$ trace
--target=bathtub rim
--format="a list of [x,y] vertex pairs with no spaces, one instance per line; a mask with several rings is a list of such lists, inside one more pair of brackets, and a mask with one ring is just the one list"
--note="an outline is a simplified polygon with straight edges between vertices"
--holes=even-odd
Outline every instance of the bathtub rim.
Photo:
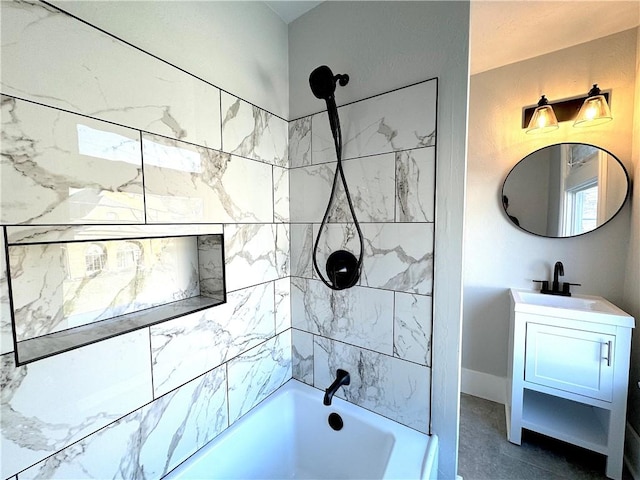
[[[405,463],[404,459],[406,452],[394,446],[391,453],[382,478],[408,478],[424,480],[436,480],[438,471],[439,438],[434,434],[429,435],[370,410],[334,396],[333,403],[334,408],[357,417],[366,416],[371,416],[386,425],[385,432],[393,434],[396,438],[398,431],[414,437],[420,443],[420,439],[426,442],[421,453],[419,476],[405,477],[387,476]],[[321,403],[324,391],[295,379],[291,378],[258,403],[250,410],[236,420],[225,429],[162,477],[167,480],[187,478],[179,476],[196,463],[202,461],[222,438],[229,435],[232,428],[242,426],[242,420],[251,415],[256,409],[265,408],[279,396],[300,394],[304,397],[318,397],[311,400]]]

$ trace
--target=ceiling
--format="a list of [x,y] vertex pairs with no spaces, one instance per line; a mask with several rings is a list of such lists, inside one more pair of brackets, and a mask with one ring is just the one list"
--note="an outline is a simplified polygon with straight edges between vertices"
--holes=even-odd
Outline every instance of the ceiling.
[[292,21],[301,16],[321,3],[322,1],[277,1],[265,1],[264,3],[270,8],[287,24],[291,23]]
[[[638,26],[640,22],[640,0],[619,1],[609,0],[590,1],[576,0],[553,1],[547,0],[471,0],[470,35],[470,73],[474,74],[555,51]],[[287,24],[319,5],[321,1],[276,1],[264,2]]]
[[562,1],[532,0],[472,0],[471,5],[470,30],[470,54],[471,58],[470,73],[474,74],[562,49],[635,27],[640,24],[640,0],[628,1],[611,1],[607,0],[595,1],[567,0]]

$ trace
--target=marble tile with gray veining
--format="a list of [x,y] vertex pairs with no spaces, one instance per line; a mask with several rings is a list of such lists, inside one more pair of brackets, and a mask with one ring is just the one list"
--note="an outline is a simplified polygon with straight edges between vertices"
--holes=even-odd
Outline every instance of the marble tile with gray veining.
[[[395,170],[393,153],[365,158],[343,161],[343,169],[356,215],[360,222],[390,222],[394,220],[395,198]],[[291,218],[293,222],[321,222],[331,195],[336,163],[316,165],[290,170],[291,194],[290,200],[291,210]],[[353,217],[349,208],[342,182],[339,178],[330,212],[329,222],[339,222],[352,221]]]
[[329,290],[321,281],[292,277],[291,293],[292,297],[292,326],[298,329],[349,343],[391,355],[393,351],[393,292],[367,288],[357,287],[339,291]]
[[18,2],[1,2],[3,23],[2,40],[2,71],[1,88],[3,93],[142,130],[216,149],[220,149],[220,90],[198,79],[44,3],[26,0]]
[[161,137],[143,134],[143,149],[147,220],[156,223],[223,222],[273,222],[273,194],[272,167],[263,163]]
[[417,223],[388,223],[386,224],[366,224],[362,226],[365,246],[365,253],[361,281],[361,285],[398,291],[426,295],[431,293],[433,282],[433,239],[434,233],[433,224]]
[[394,356],[400,358],[418,363],[422,365],[431,366],[432,313],[432,297],[396,292],[394,307]]
[[144,210],[139,132],[129,129],[1,95],[2,132],[0,170],[1,186],[0,201],[2,205],[0,220],[4,224],[144,223]]
[[435,147],[400,152],[396,152],[396,222],[434,222],[435,214]]
[[61,244],[38,244],[9,246],[9,253],[16,332],[19,341],[78,326],[198,295],[199,287],[197,246],[195,236],[166,238],[95,242],[80,242]]
[[300,330],[292,329],[292,377],[309,385],[314,385],[313,378],[313,335],[309,333]]
[[288,122],[274,115],[232,95],[222,91],[222,130],[223,150],[229,153],[283,167],[288,167]]
[[275,334],[274,305],[274,286],[272,282],[228,293],[227,303],[202,311],[171,320],[151,327],[151,338],[154,391],[156,397],[163,394],[264,341]]
[[6,226],[8,244],[22,244],[67,242],[97,240],[101,241],[110,239],[117,240],[131,238],[131,239],[165,237],[211,235],[223,233],[223,225],[219,224],[139,225],[125,224],[127,225],[63,225],[33,226]]
[[159,479],[228,427],[225,367],[220,367],[194,380],[130,414],[92,435],[85,438],[21,473],[19,478],[28,480],[59,478],[103,479],[107,478],[128,480]]
[[289,169],[273,166],[273,180],[274,188],[273,192],[274,212],[274,222],[289,222],[290,214],[289,192],[290,188],[289,176]]
[[[435,145],[436,137],[436,109],[437,79],[427,81],[343,106],[338,109],[343,139],[343,159],[418,148]],[[312,164],[336,161],[336,154],[328,120],[327,113],[323,112],[312,116]]]
[[286,331],[237,357],[228,363],[228,380],[229,422],[233,423],[291,378],[292,374],[291,357],[291,331]]
[[336,368],[346,369],[350,374],[351,384],[340,389],[335,395],[425,433],[428,433],[430,413],[430,384],[431,370],[426,367],[351,345],[316,336],[314,340],[314,384],[317,388],[326,389],[335,378]]
[[279,224],[225,224],[226,290],[231,291],[288,276],[289,272],[289,225]]
[[275,294],[275,316],[276,334],[282,333],[284,331],[291,328],[291,290],[290,277],[288,277],[279,279],[274,282]]
[[291,275],[308,278],[312,278],[312,253],[314,244],[313,229],[313,225],[309,224],[290,224],[291,246],[290,258],[291,268]]
[[149,402],[151,398],[151,385],[148,330],[140,330],[52,357],[22,367],[15,367],[12,353],[0,357],[2,378],[0,427],[0,478],[6,478],[38,462]]
[[210,235],[206,236],[197,236],[198,259],[200,294],[204,296],[221,299],[224,298],[225,291],[224,278],[223,240],[222,235]]
[[275,224],[275,230],[276,234],[275,245],[276,270],[278,279],[290,276],[290,247],[291,243],[290,232],[290,225],[288,224]]
[[289,122],[289,167],[293,168],[302,166],[311,165],[311,115],[300,119]]
[[5,248],[5,237],[1,228],[0,230],[0,355],[10,352],[14,349],[12,328],[11,313],[7,276]]
[[335,170],[335,163],[291,169],[289,170],[290,182],[290,216],[291,222],[298,223],[306,223],[319,222],[322,220],[330,194]]

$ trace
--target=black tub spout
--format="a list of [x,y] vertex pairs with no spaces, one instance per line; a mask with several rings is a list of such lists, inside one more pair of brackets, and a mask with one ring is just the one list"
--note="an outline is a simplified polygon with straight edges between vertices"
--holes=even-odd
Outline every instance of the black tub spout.
[[350,376],[348,372],[341,369],[337,369],[336,375],[336,379],[325,391],[323,403],[325,405],[331,405],[332,398],[340,386],[346,385],[350,385]]

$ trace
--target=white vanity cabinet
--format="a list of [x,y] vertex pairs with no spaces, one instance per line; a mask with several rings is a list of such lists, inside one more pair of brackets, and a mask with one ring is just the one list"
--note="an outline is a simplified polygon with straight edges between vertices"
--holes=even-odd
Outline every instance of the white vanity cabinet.
[[531,292],[511,290],[511,311],[509,345],[509,390],[506,408],[508,440],[520,445],[523,428],[556,438],[597,452],[607,456],[606,476],[616,479],[621,478],[622,470],[631,334],[635,322],[632,317],[600,297],[579,296],[558,298]]

